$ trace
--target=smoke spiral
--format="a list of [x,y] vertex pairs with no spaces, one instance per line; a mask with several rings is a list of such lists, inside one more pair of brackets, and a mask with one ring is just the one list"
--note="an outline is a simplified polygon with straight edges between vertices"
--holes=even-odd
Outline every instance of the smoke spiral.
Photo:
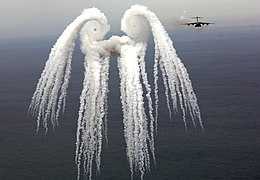
[[[67,90],[71,73],[71,63],[73,51],[75,46],[74,42],[77,36],[79,31],[83,24],[89,21],[94,20],[106,26],[107,20],[105,16],[99,9],[95,8],[91,8],[89,9],[85,9],[80,16],[79,16],[66,28],[53,47],[50,52],[49,57],[46,63],[43,71],[39,80],[35,91],[32,98],[30,106],[28,111],[33,115],[37,115],[37,131],[38,133],[41,120],[47,133],[48,127],[48,120],[50,119],[54,129],[58,124],[58,120],[59,114],[61,109],[65,110],[65,101],[67,93]],[[100,34],[89,34],[92,39],[97,39],[101,37]],[[106,29],[104,32],[108,30]]]
[[91,21],[86,22],[82,28],[80,34],[81,40],[88,39],[90,40],[88,41],[93,41],[102,40],[108,31],[109,31],[110,27],[107,23],[103,23],[99,21],[95,20],[91,20]]
[[136,15],[132,13],[130,13],[127,10],[121,20],[121,30],[127,34],[127,36],[131,37],[133,39],[138,42],[139,41],[147,41],[149,32],[150,31],[150,27],[149,23],[145,17],[141,15]]

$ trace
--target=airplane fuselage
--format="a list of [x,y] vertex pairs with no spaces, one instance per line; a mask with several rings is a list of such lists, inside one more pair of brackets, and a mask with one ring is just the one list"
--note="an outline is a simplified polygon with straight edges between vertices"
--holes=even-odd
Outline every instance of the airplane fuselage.
[[201,24],[200,23],[196,23],[195,26],[196,27],[201,27]]

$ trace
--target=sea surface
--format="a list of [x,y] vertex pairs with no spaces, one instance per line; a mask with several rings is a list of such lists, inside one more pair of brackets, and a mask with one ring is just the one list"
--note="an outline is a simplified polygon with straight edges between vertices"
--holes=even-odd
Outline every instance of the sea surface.
[[[208,28],[200,30],[190,29],[186,30],[182,29],[169,31],[178,55],[188,70],[200,107],[205,128],[204,134],[200,129],[196,130],[190,125],[186,133],[180,114],[175,116],[171,122],[167,111],[164,94],[164,88],[161,77],[159,91],[161,100],[159,111],[158,130],[155,141],[156,151],[156,165],[152,163],[151,172],[145,175],[144,180],[174,180],[241,179],[245,180],[260,179],[260,29],[255,27],[238,28]],[[74,161],[77,118],[77,114],[79,106],[79,97],[82,88],[83,74],[83,57],[77,44],[73,57],[72,75],[68,91],[67,104],[64,116],[60,116],[60,125],[56,130],[55,135],[51,129],[45,137],[43,127],[37,136],[35,119],[27,115],[27,110],[33,93],[50,51],[58,36],[23,38],[15,39],[0,39],[0,180],[71,180],[76,179],[76,166]],[[130,180],[130,173],[126,156],[119,86],[119,81],[116,57],[112,57],[110,63],[108,133],[108,146],[103,148],[102,157],[101,174],[93,177],[93,179],[104,180]],[[147,70],[151,72],[153,57],[153,43],[150,36],[147,55]]]

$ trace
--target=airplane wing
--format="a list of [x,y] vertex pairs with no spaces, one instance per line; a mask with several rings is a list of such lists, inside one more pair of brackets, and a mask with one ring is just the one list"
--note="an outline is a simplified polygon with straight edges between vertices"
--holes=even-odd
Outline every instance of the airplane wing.
[[205,25],[214,24],[216,23],[204,22],[198,22],[202,25]]
[[184,23],[181,25],[188,25],[188,26],[192,25],[196,25],[196,23]]

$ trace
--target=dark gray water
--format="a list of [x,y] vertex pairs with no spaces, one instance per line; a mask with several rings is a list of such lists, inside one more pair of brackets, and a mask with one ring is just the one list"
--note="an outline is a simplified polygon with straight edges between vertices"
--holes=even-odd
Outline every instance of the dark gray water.
[[[178,31],[170,33],[178,54],[187,68],[199,101],[206,132],[196,131],[190,125],[188,133],[186,133],[181,119],[177,116],[172,123],[169,119],[164,97],[160,102],[159,128],[156,138],[156,152],[157,166],[152,165],[152,173],[145,176],[146,180],[197,179],[260,179],[260,62],[260,29],[230,29],[214,30],[206,29],[201,31]],[[74,52],[72,75],[67,98],[67,106],[64,117],[60,117],[60,124],[55,135],[50,130],[46,138],[42,129],[39,135],[35,135],[35,119],[27,118],[27,108],[51,48],[57,37],[17,39],[0,40],[0,180],[71,180],[76,178],[76,168],[74,161],[76,122],[83,77],[83,57],[78,48]],[[102,156],[101,175],[95,179],[110,180],[120,180],[131,179],[126,158],[120,99],[118,71],[115,58],[111,59],[110,79],[108,136],[109,140],[107,148],[103,149]],[[160,92],[163,96],[164,87],[160,85]],[[149,46],[149,52],[152,52],[152,42]]]

